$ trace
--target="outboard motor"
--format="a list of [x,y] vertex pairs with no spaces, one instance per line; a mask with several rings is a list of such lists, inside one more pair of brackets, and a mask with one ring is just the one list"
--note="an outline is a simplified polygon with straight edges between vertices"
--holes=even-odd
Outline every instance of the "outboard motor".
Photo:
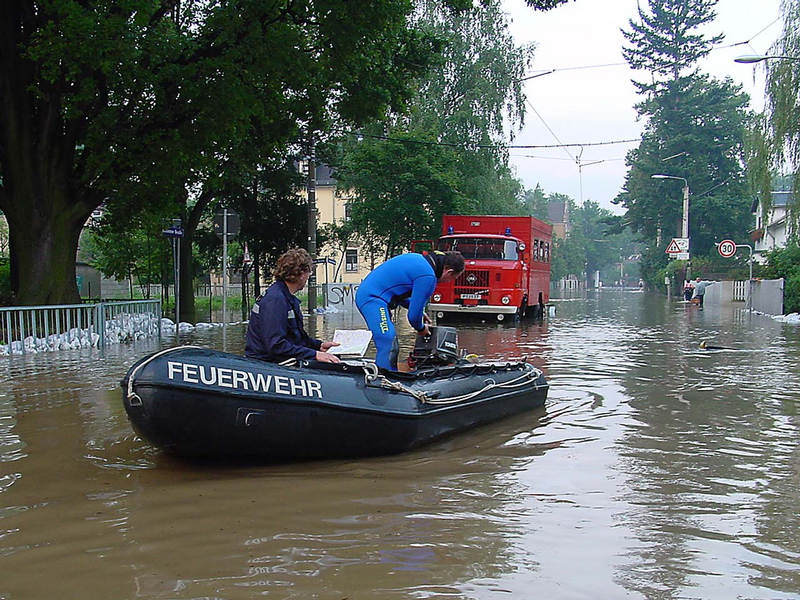
[[418,335],[412,352],[408,360],[409,366],[413,368],[448,365],[455,363],[458,358],[458,345],[456,329],[452,327],[430,326],[430,335]]

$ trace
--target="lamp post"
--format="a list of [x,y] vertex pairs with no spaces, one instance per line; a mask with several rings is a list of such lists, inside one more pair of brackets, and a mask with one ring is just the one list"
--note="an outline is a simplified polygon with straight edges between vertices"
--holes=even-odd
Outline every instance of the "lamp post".
[[[687,239],[689,238],[689,188],[688,181],[682,177],[663,174],[653,174],[650,178],[657,179],[670,179],[684,181],[683,192],[683,205],[682,218],[681,237]],[[690,260],[687,264],[686,278],[691,279],[691,264]]]
[[735,58],[734,62],[745,64],[755,63],[771,59],[794,60],[800,60],[800,57],[780,55],[744,55]]

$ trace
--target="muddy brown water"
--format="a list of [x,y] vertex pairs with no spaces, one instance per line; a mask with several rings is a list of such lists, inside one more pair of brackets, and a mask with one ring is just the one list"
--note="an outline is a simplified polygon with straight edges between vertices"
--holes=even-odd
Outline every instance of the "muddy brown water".
[[[797,598],[800,594],[800,431],[799,402],[800,329],[735,309],[698,309],[653,295],[607,291],[559,301],[557,314],[544,323],[459,325],[459,345],[488,358],[526,357],[546,372],[551,386],[546,408],[486,426],[399,456],[268,465],[197,465],[169,458],[134,435],[122,407],[119,381],[130,364],[147,353],[174,343],[172,338],[107,349],[0,358],[0,599],[54,598],[109,599],[382,598]],[[245,329],[240,325],[187,335],[181,341],[241,352]],[[337,328],[359,326],[355,318],[341,314],[314,317],[314,327],[326,338]],[[408,352],[414,334],[401,327],[403,349]],[[733,349],[713,351],[699,349],[702,340]]]

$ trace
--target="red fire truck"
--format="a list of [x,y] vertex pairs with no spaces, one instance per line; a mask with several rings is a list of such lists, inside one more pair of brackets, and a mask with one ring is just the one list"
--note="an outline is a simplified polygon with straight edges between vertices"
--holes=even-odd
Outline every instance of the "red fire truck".
[[442,236],[435,242],[435,248],[442,251],[457,250],[464,256],[466,265],[464,273],[454,282],[439,283],[430,302],[430,310],[441,320],[449,316],[473,314],[494,315],[499,322],[510,316],[544,316],[545,306],[549,300],[551,246],[552,242],[552,226],[534,217],[482,215],[478,216],[444,215],[442,223]]

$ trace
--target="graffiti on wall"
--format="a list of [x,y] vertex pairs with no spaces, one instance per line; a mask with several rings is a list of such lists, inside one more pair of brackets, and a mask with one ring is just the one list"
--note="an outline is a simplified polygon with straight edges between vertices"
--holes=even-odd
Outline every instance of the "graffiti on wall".
[[325,287],[328,306],[339,308],[351,309],[355,309],[355,294],[360,284],[354,283],[327,283]]

